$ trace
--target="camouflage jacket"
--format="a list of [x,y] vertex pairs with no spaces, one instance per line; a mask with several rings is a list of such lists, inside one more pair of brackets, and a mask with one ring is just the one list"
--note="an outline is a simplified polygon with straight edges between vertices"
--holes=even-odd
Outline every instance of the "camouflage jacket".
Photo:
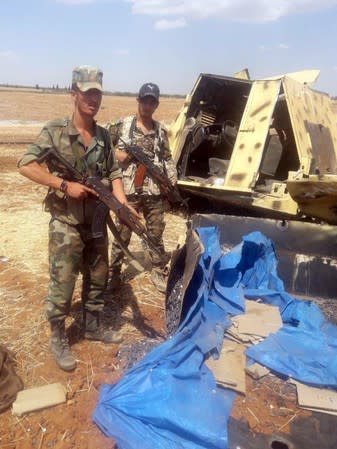
[[[177,173],[175,164],[172,159],[166,131],[158,121],[154,121],[154,130],[148,134],[144,135],[142,131],[136,127],[136,116],[132,116],[109,123],[107,126],[112,142],[116,150],[125,151],[125,145],[135,144],[143,148],[144,153],[150,158],[153,163],[161,168],[172,182],[177,181]],[[138,162],[132,159],[126,164],[121,165],[123,176],[123,184],[126,195],[131,195],[136,192],[135,185],[135,178]],[[160,195],[161,193],[158,182],[146,173],[141,190],[137,189],[137,193],[144,193],[150,195]]]
[[[111,181],[122,176],[111,147],[111,143],[109,135],[104,128],[96,124],[96,132],[89,145],[86,149],[79,131],[78,131],[70,120],[66,119],[56,119],[46,124],[33,144],[29,145],[24,155],[18,162],[18,167],[28,164],[39,159],[47,150],[53,147],[78,170],[82,173],[89,176],[98,176],[107,186],[111,185]],[[50,212],[52,216],[66,223],[75,225],[86,223],[91,223],[96,200],[90,197],[85,200],[81,200],[70,198],[58,190],[49,189],[45,202],[46,210]],[[70,180],[69,175],[61,163],[54,161],[45,161],[49,171],[56,176]]]

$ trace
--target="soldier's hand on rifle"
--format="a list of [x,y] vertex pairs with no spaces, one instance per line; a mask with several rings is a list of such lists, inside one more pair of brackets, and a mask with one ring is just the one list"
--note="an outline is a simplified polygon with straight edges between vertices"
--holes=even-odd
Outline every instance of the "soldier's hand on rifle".
[[94,197],[98,197],[98,194],[92,189],[84,185],[77,182],[74,182],[66,181],[66,187],[64,191],[68,197],[71,197],[77,199],[83,199],[87,198],[90,194],[96,196]]
[[141,219],[141,215],[138,213],[134,207],[127,203],[125,205],[127,206],[133,216],[139,220]]
[[126,151],[118,150],[117,149],[115,153],[117,161],[122,164],[127,164],[131,159],[129,155]]

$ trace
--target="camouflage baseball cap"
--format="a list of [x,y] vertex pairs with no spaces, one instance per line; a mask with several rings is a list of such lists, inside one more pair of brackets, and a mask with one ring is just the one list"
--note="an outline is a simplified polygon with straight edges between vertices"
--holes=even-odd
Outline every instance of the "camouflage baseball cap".
[[83,65],[85,66],[74,67],[72,74],[72,83],[76,85],[80,90],[84,92],[90,89],[97,89],[102,91],[102,84],[103,72],[99,68]]

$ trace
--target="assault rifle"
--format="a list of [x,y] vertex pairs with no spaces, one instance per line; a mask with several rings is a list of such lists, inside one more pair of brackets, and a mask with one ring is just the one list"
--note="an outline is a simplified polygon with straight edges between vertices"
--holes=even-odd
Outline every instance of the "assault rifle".
[[159,183],[160,187],[163,192],[167,197],[170,202],[175,203],[179,203],[183,205],[187,210],[188,208],[187,200],[182,197],[177,187],[173,185],[168,177],[164,171],[153,163],[146,155],[141,147],[136,145],[128,145],[123,139],[119,137],[119,139],[125,147],[125,151],[132,157],[140,164],[144,167],[147,172]]
[[[67,161],[55,148],[51,148],[37,160],[40,162],[47,160],[55,160],[62,164],[66,170],[65,178],[69,180],[78,182],[94,190],[98,195],[98,202],[93,219],[92,228],[94,239],[103,235],[102,231],[103,227],[106,222],[125,255],[136,262],[135,259],[124,245],[114,224],[110,216],[109,211],[111,210],[115,213],[119,220],[125,224],[142,239],[149,248],[162,258],[163,256],[162,252],[158,248],[156,244],[148,234],[144,225],[133,215],[128,207],[120,202],[102,182],[99,178],[93,176],[89,177],[82,174]],[[140,271],[144,269],[137,266],[136,267]]]

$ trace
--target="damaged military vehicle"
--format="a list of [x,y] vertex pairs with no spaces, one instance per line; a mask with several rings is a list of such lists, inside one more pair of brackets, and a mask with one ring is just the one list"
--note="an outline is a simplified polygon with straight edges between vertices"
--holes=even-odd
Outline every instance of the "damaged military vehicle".
[[[222,247],[230,248],[239,243],[242,236],[258,229],[274,242],[279,261],[278,270],[287,291],[308,297],[335,298],[335,281],[337,273],[337,174],[337,122],[332,100],[327,94],[313,90],[310,86],[318,77],[320,71],[312,70],[292,73],[261,80],[250,80],[248,71],[244,70],[233,77],[205,74],[199,76],[169,132],[171,151],[178,168],[178,187],[184,196],[195,200],[200,207],[192,217],[192,227],[203,226],[217,226],[220,230]],[[174,316],[172,328],[176,328],[180,318],[180,312]],[[184,260],[180,265],[184,271]],[[180,264],[176,261],[174,269]]]
[[179,188],[188,195],[203,197],[225,209],[232,206],[263,216],[279,218],[314,218],[337,224],[337,134],[336,117],[333,111],[331,98],[326,94],[312,90],[309,86],[318,77],[319,71],[304,71],[268,79],[253,81],[249,79],[240,78],[201,74],[186,101],[170,131],[170,145],[179,173]]

